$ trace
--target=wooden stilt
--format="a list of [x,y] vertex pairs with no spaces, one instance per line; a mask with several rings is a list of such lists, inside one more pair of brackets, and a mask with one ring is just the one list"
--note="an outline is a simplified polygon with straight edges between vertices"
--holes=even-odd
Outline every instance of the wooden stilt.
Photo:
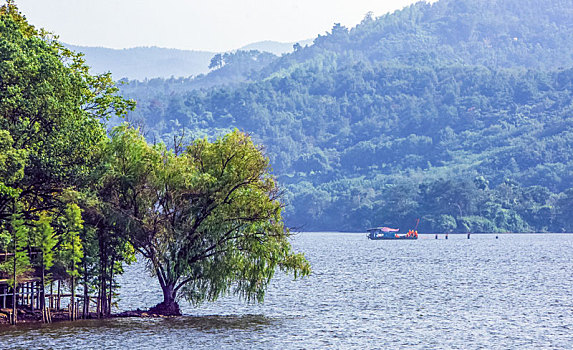
[[31,311],[34,311],[35,307],[35,282],[31,282],[29,283],[30,301],[30,307]]
[[[41,306],[41,298],[45,293],[45,289],[43,292],[41,288],[42,288],[41,284],[38,281],[37,286],[37,302],[36,302],[38,310]],[[45,300],[44,303],[45,305]]]
[[57,293],[56,305],[56,309],[59,310],[61,309],[61,282],[62,281],[58,280]]

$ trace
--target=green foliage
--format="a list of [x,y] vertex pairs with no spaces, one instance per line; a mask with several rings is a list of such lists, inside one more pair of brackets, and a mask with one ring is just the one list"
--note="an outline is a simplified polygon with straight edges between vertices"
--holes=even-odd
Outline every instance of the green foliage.
[[40,257],[43,268],[47,270],[53,266],[54,262],[54,249],[57,243],[52,225],[52,218],[45,214],[41,214],[39,218],[36,222],[35,229],[36,231],[33,236],[35,237],[34,247],[38,247],[41,253]]
[[16,199],[21,191],[10,185],[24,178],[24,165],[27,152],[21,149],[19,150],[12,147],[13,143],[13,140],[9,132],[5,130],[0,130],[0,201],[7,205],[10,199]]
[[24,159],[26,158],[26,154],[25,150],[19,149],[14,149],[12,146],[14,142],[9,132],[5,130],[0,130],[0,178],[2,182],[13,183],[24,177]]
[[60,224],[63,229],[62,237],[61,240],[62,246],[59,252],[59,257],[66,268],[66,272],[72,277],[78,277],[79,275],[78,266],[83,257],[83,250],[82,243],[80,239],[80,232],[83,227],[83,222],[80,208],[75,204],[69,204],[66,208]]

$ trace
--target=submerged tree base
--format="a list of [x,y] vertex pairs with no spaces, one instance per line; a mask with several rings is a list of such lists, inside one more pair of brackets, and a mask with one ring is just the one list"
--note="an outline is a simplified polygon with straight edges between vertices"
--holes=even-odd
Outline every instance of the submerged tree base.
[[149,309],[148,313],[152,315],[171,316],[180,316],[182,315],[178,303],[174,301],[170,302],[162,302],[158,304],[150,309]]

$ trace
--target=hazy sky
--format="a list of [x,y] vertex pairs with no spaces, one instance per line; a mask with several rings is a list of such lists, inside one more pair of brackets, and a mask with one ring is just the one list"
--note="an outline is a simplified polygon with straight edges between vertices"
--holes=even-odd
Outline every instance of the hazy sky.
[[414,0],[16,0],[15,3],[33,25],[44,28],[59,35],[61,41],[76,45],[97,46],[116,48],[126,48],[138,46],[155,46],[173,48],[215,51],[228,51],[257,41],[270,40],[288,42],[313,38],[330,30],[335,22],[351,27],[359,23],[368,11],[372,11],[376,17],[418,1]]

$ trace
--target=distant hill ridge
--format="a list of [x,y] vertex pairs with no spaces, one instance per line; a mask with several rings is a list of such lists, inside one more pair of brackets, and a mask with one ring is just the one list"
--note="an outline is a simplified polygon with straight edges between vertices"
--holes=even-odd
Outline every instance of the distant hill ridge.
[[[95,74],[110,71],[115,79],[127,78],[134,80],[140,80],[156,78],[187,77],[208,73],[210,60],[217,53],[208,51],[175,49],[155,47],[139,47],[124,49],[115,49],[100,47],[78,46],[70,44],[64,44],[69,48],[75,51],[84,53],[86,61]],[[237,50],[257,50],[263,52],[269,52],[275,55],[279,56],[285,53],[292,52],[294,43],[285,43],[273,41],[262,41],[246,45]],[[299,42],[302,46],[312,44],[312,40],[303,40]]]
[[204,73],[208,71],[209,62],[215,53],[206,51],[193,51],[153,47],[140,47],[125,49],[115,49],[99,47],[95,47],[77,46],[69,44],[64,44],[69,48],[75,51],[84,53],[86,61],[94,73],[100,73],[111,71],[114,78],[119,79],[124,78],[140,80],[159,77],[168,78],[172,76],[177,77],[187,77]]
[[335,24],[331,32],[314,38],[314,45],[282,58],[265,72],[271,74],[296,64],[335,54],[338,66],[361,62],[392,64],[423,65],[447,62],[461,64],[482,65],[488,67],[538,69],[550,70],[573,66],[573,0],[473,0],[442,0],[432,3],[420,2],[386,15],[376,18],[367,15],[360,24],[351,29]]

